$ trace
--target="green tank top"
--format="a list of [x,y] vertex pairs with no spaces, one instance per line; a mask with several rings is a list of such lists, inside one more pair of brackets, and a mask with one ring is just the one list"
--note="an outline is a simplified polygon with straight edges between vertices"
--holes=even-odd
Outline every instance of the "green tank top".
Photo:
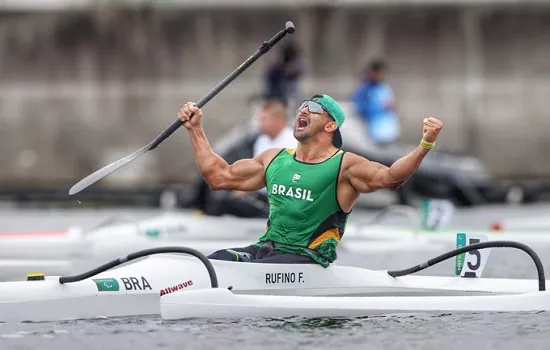
[[283,149],[271,162],[265,172],[266,187],[270,209],[266,232],[260,239],[260,242],[270,241],[275,242],[275,250],[297,254],[308,255],[325,268],[336,259],[336,247],[344,233],[348,215],[341,209],[337,199],[337,183],[344,152],[339,149],[331,158],[319,163],[304,163],[295,159],[295,149]]

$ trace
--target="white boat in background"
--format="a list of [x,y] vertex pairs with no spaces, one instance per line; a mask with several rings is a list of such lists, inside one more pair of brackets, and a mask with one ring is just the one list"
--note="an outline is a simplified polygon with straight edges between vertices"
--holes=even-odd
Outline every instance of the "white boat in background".
[[[244,243],[251,244],[260,237],[266,228],[266,219],[239,218],[231,216],[212,217],[189,212],[166,212],[151,218],[136,220],[118,216],[110,217],[90,227],[74,226],[66,230],[22,232],[0,232],[0,258],[57,259],[70,259],[76,257],[88,257],[90,250],[108,249],[112,242],[130,247],[125,251],[118,251],[114,245],[110,248],[118,255],[131,251],[156,246],[160,242],[164,244],[181,244],[193,247],[197,241],[206,249],[214,251],[226,247],[226,242],[231,242],[230,246],[238,246]],[[343,243],[354,237],[353,231],[357,231],[359,227],[353,223],[355,219],[351,218]],[[402,215],[404,209],[399,207],[389,207],[381,216]],[[397,249],[401,251],[404,247],[384,239],[387,244],[381,245],[377,248]],[[367,253],[378,249],[362,245],[347,247],[351,250],[364,249]],[[413,227],[417,227],[416,218],[409,213],[407,218]],[[425,246],[417,246],[411,241],[410,249],[426,249]],[[442,248],[435,245],[432,250]],[[361,226],[369,224],[361,221]]]
[[6,232],[0,233],[0,259],[36,259],[45,260],[70,259],[85,256],[88,247],[80,229],[67,229],[69,230],[43,231]]
[[[64,231],[9,232],[0,234],[0,258],[19,259],[56,259],[95,258],[92,253],[114,244],[110,247],[113,254],[110,258],[138,249],[143,249],[148,246],[154,247],[159,241],[171,244],[178,242],[185,245],[190,245],[184,242],[209,241],[214,250],[219,249],[216,240],[231,240],[237,243],[241,242],[248,238],[252,240],[265,230],[265,220],[249,219],[241,219],[230,217],[210,217],[185,213],[167,213],[150,219],[129,221],[116,217],[110,218],[91,227],[71,227]],[[105,259],[105,255],[101,254],[96,258]],[[119,244],[123,251],[118,249]]]
[[[159,315],[168,319],[196,317],[212,317],[216,318],[258,316],[266,317],[285,316],[353,316],[401,312],[456,311],[533,311],[549,310],[550,297],[545,290],[546,280],[538,262],[539,280],[416,276],[410,274],[436,263],[436,259],[405,271],[389,271],[334,265],[325,269],[318,265],[271,264],[210,261],[195,251],[202,260],[186,256],[164,253],[172,250],[165,249],[145,259],[140,258],[153,251],[126,256],[81,276],[59,277],[32,275],[29,281],[7,282],[0,283],[0,321],[6,322],[63,320],[104,317]],[[178,247],[179,252],[189,252],[188,248]],[[465,249],[478,248],[471,246]]]
[[57,275],[65,275],[74,273],[74,267],[72,262],[67,260],[54,260],[50,259],[48,260],[26,259],[0,259],[0,275],[1,281],[17,281],[22,279],[30,272],[40,271],[48,274]]
[[[403,215],[409,219],[409,226],[384,225],[376,224],[377,218],[366,221],[366,225],[361,224],[360,220],[346,231],[346,239],[355,243],[363,239],[367,241],[388,240],[402,241],[420,246],[424,245],[447,249],[454,245],[456,234],[462,232],[473,232],[487,236],[488,240],[511,240],[530,245],[550,245],[550,221],[546,218],[525,218],[523,226],[521,223],[522,219],[504,220],[488,227],[478,228],[473,227],[463,228],[451,227],[449,223],[455,209],[447,201],[440,200],[436,201],[428,201],[419,211],[407,206],[396,205],[390,206],[380,213],[381,218],[387,213]],[[543,222],[549,222],[548,230],[542,230]],[[539,230],[532,230],[535,226]]]
[[466,231],[486,235],[489,240],[510,240],[519,242],[530,245],[543,246],[550,246],[550,231],[511,231],[495,231],[487,229],[470,229],[466,230],[460,229],[423,230],[392,226],[380,226],[376,227],[367,227],[355,230],[347,237],[350,241],[353,239],[354,244],[362,239],[368,242],[379,240],[392,240],[406,242],[414,242],[419,245],[425,244],[429,246],[432,245],[446,249],[454,245],[457,232],[458,233]]
[[[126,237],[114,237],[109,240],[98,240],[93,242],[90,246],[89,251],[91,260],[96,261],[105,261],[139,250],[165,246],[190,246],[204,254],[208,255],[220,249],[243,247],[250,245],[258,241],[254,239],[248,240],[229,240],[225,239],[212,240],[208,239],[198,240],[181,240],[153,239],[146,237],[135,237],[130,239]],[[405,240],[386,240],[380,241],[362,240],[344,241],[340,243],[336,253],[341,254],[384,254],[404,252],[429,252],[434,253],[442,251],[446,249],[446,245],[442,244],[425,243],[421,240],[415,239]]]
[[541,215],[539,216],[529,216],[518,218],[514,218],[499,220],[493,223],[494,230],[503,231],[517,230],[526,231],[542,231],[550,234],[550,217]]
[[[65,231],[50,231],[0,234],[0,258],[11,259],[49,259],[60,260],[88,259],[92,261],[113,259],[118,256],[137,250],[166,245],[176,245],[196,247],[205,254],[209,254],[219,249],[249,245],[257,241],[265,230],[266,224],[265,219],[245,219],[228,216],[220,217],[212,217],[187,213],[167,213],[150,219],[131,221],[122,220],[115,217],[88,228],[84,227],[72,227]],[[353,231],[357,231],[356,225],[350,223],[341,244],[342,250],[352,253],[364,254],[415,251],[433,252],[440,251],[444,246],[437,244],[429,244],[416,238],[408,239],[403,235],[402,243],[393,238],[372,239],[363,237],[356,241]],[[374,229],[384,231],[384,227]]]

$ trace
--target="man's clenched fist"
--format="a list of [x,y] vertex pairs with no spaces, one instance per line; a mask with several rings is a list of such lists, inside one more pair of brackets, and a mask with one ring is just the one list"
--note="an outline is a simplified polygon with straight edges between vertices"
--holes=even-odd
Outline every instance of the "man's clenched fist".
[[439,133],[443,127],[443,123],[439,120],[431,117],[427,118],[424,118],[423,123],[423,139],[428,142],[435,142]]

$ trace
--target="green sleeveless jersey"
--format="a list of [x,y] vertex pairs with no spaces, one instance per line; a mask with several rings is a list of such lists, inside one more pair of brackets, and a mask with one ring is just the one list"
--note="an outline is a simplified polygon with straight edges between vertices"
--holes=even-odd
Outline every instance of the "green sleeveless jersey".
[[270,241],[275,242],[275,250],[297,254],[308,255],[325,268],[336,259],[336,247],[344,233],[348,215],[341,209],[337,199],[337,183],[344,152],[340,150],[327,160],[319,163],[304,163],[295,159],[295,149],[283,149],[271,162],[266,170],[265,176],[270,212],[265,234],[260,238],[260,242]]

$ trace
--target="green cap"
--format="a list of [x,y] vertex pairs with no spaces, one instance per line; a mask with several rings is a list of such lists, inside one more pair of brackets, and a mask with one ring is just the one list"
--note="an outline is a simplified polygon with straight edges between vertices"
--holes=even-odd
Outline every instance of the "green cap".
[[345,120],[345,115],[343,111],[339,105],[331,96],[324,94],[315,95],[310,99],[316,102],[323,106],[331,118],[337,123],[338,127],[334,132],[333,141],[334,146],[341,149],[343,143],[341,134],[339,129],[343,124]]

